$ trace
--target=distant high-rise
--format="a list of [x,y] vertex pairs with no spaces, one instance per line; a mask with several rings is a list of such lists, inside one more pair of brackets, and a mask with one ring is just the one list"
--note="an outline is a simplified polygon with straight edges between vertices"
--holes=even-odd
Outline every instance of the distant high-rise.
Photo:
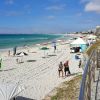
[[96,33],[95,34],[100,37],[100,26],[96,26]]

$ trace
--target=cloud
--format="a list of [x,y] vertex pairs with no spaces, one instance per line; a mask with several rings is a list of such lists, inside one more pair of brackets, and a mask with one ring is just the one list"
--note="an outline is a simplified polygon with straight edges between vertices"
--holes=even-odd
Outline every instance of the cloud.
[[50,6],[44,9],[48,10],[51,10],[56,11],[63,10],[64,9],[66,5],[64,4],[60,5],[56,5]]
[[100,0],[84,0],[88,2],[86,3],[85,7],[85,11],[89,12],[93,12],[100,13]]
[[19,16],[24,15],[24,12],[14,11],[0,11],[0,16]]
[[81,0],[81,3],[83,3],[91,1],[92,0]]
[[48,18],[47,19],[51,20],[56,18],[54,17],[56,16],[51,15],[46,17]]
[[76,16],[82,16],[82,15],[81,11],[80,13],[77,13]]
[[18,16],[23,14],[21,12],[11,11],[10,12],[6,12],[5,15],[8,16]]
[[28,13],[26,14],[31,14],[32,10],[32,6],[28,4],[24,6],[24,10]]
[[14,0],[5,0],[5,3],[8,4],[12,5],[14,2]]
[[32,33],[34,32],[33,27],[22,27],[18,28],[12,27],[0,27],[0,34],[15,34],[19,33],[17,34],[22,33],[20,34],[25,33],[29,33],[27,34]]
[[95,22],[94,20],[90,19],[85,19],[87,20],[83,20],[79,23],[86,24],[91,24]]

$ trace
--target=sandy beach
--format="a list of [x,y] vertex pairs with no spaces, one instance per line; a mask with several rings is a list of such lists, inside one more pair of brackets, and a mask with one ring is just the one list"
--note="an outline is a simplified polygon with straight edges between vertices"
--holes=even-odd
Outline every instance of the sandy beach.
[[[74,77],[77,73],[82,73],[83,71],[83,69],[78,67],[79,62],[80,61],[75,59],[75,54],[72,53],[71,55],[70,50],[69,44],[62,43],[61,45],[61,43],[57,45],[57,49],[55,53],[54,52],[52,45],[45,45],[50,49],[43,51],[45,50],[40,50],[40,46],[32,47],[27,49],[25,48],[17,50],[17,52],[23,51],[28,53],[28,56],[19,57],[17,56],[12,56],[12,52],[10,57],[7,52],[2,52],[1,55],[2,60],[3,58],[2,67],[0,73],[0,82],[3,83],[16,83],[20,82],[20,85],[25,88],[24,89],[18,96],[19,96],[23,97],[37,100],[41,100],[51,91],[61,83],[65,81],[69,80]],[[58,65],[61,60],[63,63],[67,60],[69,60],[69,64],[70,70],[72,75],[67,77],[60,77],[59,79],[58,72]],[[18,64],[16,61],[16,59],[22,60],[23,63]],[[81,53],[80,58],[83,58],[82,54]],[[46,56],[45,57],[45,58],[42,57]],[[44,53],[45,51],[45,55]]]

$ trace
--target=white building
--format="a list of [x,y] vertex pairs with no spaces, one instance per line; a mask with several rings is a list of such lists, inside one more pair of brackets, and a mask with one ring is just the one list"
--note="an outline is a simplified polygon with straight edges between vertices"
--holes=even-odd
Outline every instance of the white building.
[[100,36],[100,26],[96,26],[96,35],[99,36]]

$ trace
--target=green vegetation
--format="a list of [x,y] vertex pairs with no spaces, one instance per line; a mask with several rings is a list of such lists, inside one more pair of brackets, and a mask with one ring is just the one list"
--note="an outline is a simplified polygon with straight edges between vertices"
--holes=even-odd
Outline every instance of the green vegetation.
[[78,76],[73,79],[67,82],[64,82],[61,88],[60,86],[57,90],[57,92],[55,96],[51,97],[51,100],[77,100],[78,98],[79,93],[80,83],[82,76]]
[[99,46],[100,48],[100,40],[99,40],[89,48],[86,52],[88,55],[89,57],[90,55],[93,50],[98,48]]
[[50,97],[48,97],[50,98],[46,100],[78,100],[80,87],[80,84],[82,77],[83,76],[79,75],[77,76],[71,80],[63,83],[61,86],[56,89],[56,94]]

